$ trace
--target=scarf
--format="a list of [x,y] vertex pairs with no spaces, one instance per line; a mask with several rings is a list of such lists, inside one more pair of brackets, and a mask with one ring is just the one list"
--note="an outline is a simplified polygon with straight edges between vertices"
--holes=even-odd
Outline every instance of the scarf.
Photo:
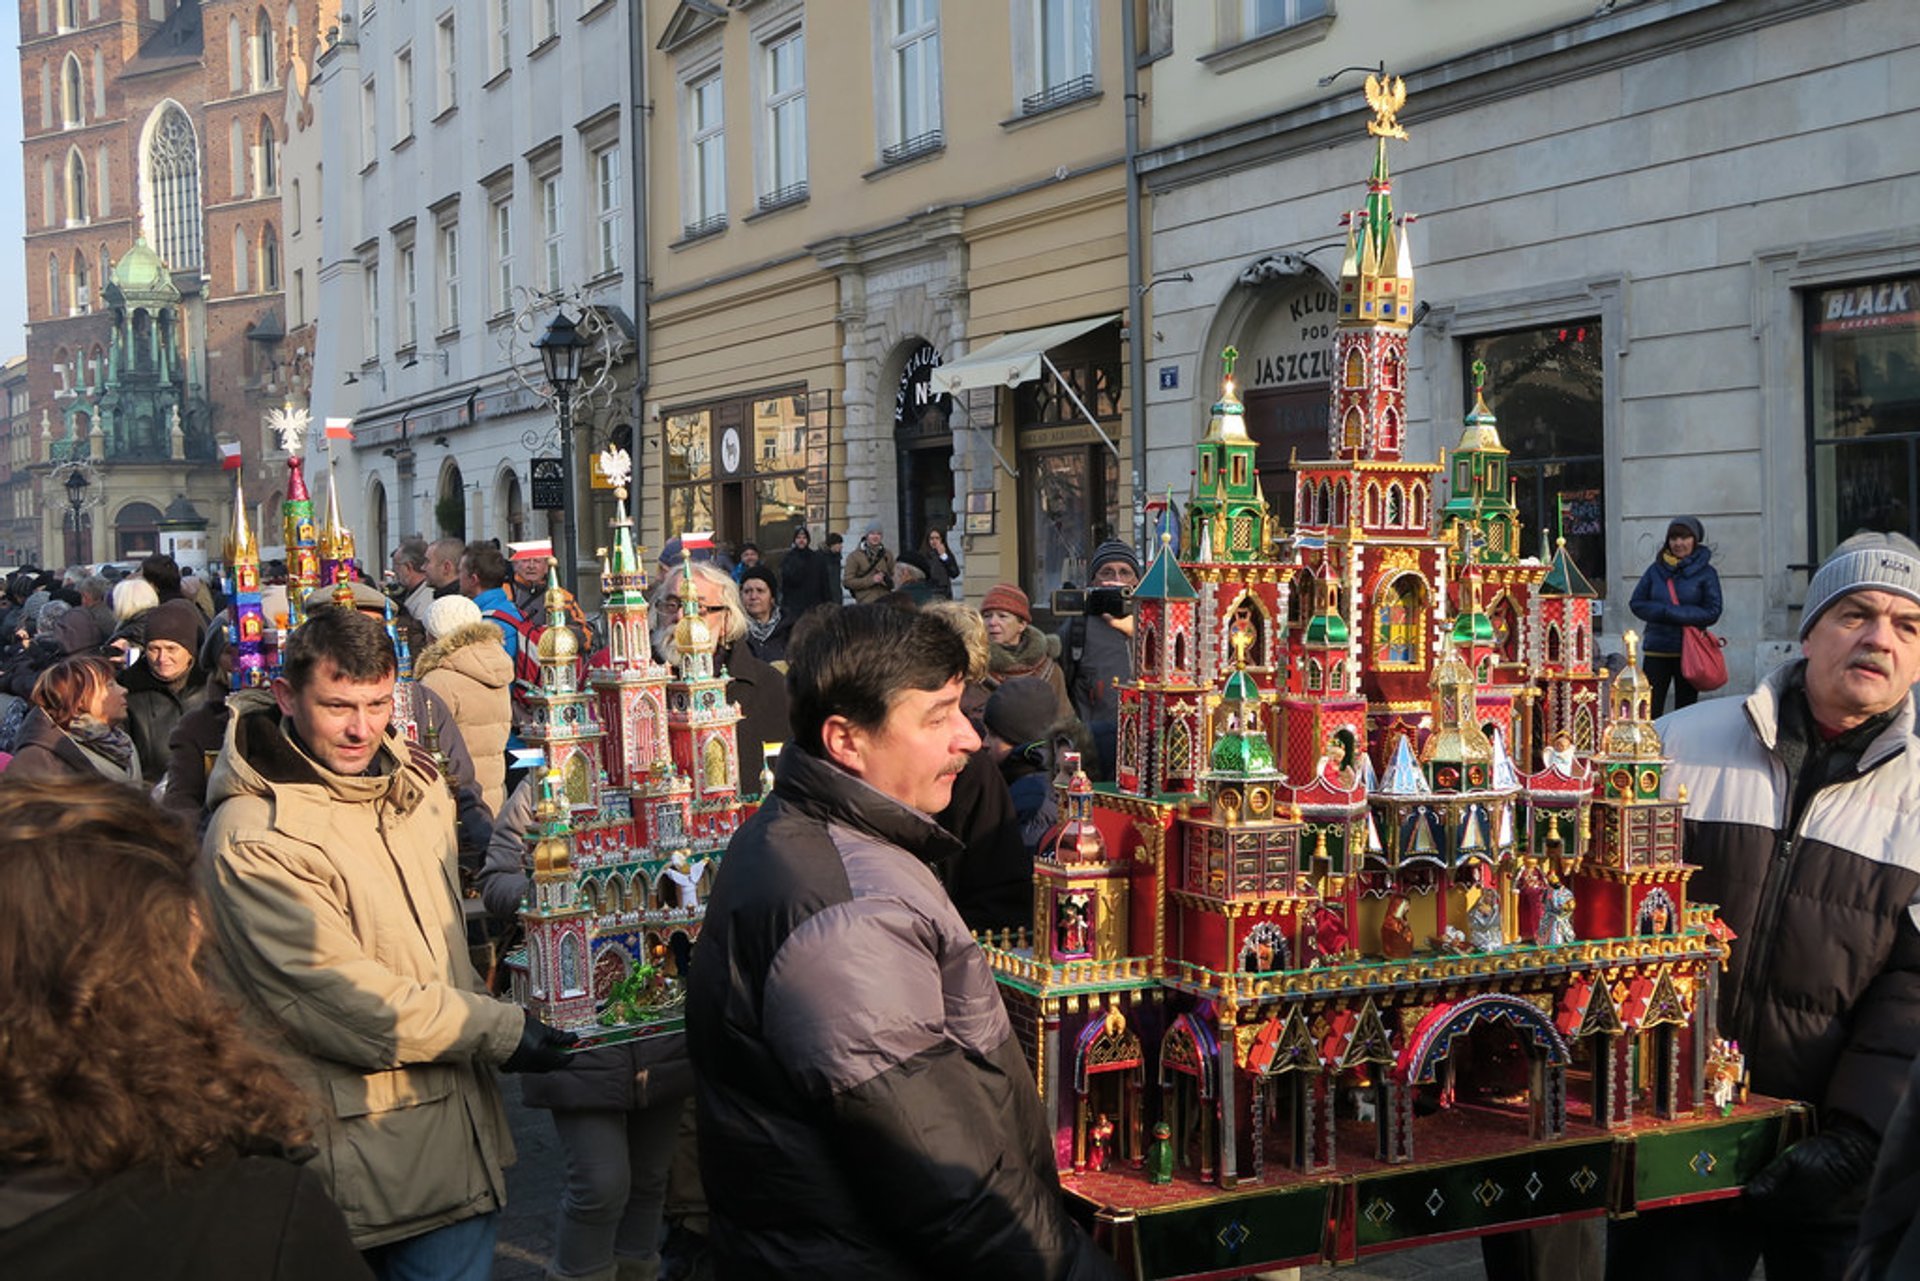
[[106,723],[86,713],[81,713],[63,731],[89,754],[100,758],[117,768],[121,776],[129,778],[137,777],[137,765],[133,764],[134,746],[130,737],[125,730]]
[[990,675],[996,682],[1016,676],[1033,675],[1043,670],[1056,651],[1048,642],[1056,640],[1029,624],[1024,628],[1017,646],[1009,647],[996,643],[990,645]]
[[782,611],[777,605],[773,612],[765,622],[754,621],[749,615],[748,624],[748,635],[753,645],[758,646],[765,643],[771,636],[782,620]]

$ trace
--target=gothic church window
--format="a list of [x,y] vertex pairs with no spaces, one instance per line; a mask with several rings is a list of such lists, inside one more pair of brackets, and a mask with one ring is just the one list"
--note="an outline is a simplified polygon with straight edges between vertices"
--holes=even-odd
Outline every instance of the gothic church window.
[[193,130],[184,112],[170,101],[159,109],[159,118],[150,135],[144,158],[144,226],[151,246],[171,269],[178,271],[202,265],[202,220],[199,152]]

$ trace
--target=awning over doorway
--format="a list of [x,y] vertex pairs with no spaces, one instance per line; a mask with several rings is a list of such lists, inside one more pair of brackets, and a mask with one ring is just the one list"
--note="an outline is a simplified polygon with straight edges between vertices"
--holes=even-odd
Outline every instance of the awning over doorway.
[[1116,322],[1120,317],[1110,315],[1008,333],[951,363],[933,369],[932,378],[935,389],[942,393],[951,394],[971,389],[997,386],[1016,387],[1039,377],[1046,352],[1104,325]]

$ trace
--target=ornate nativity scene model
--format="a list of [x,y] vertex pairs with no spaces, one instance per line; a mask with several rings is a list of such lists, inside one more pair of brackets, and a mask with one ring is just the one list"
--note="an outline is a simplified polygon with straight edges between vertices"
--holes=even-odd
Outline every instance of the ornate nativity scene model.
[[1167,532],[1132,598],[1134,680],[1122,686],[1115,783],[1095,788],[1070,760],[1060,779],[1062,820],[1036,857],[1033,928],[982,939],[1052,1115],[1062,1178],[1142,1276],[1230,1275],[1321,1258],[1349,1259],[1424,1239],[1731,1195],[1780,1141],[1788,1110],[1742,1097],[1739,1049],[1716,1038],[1714,997],[1729,939],[1712,906],[1689,901],[1680,797],[1664,792],[1662,750],[1630,632],[1626,668],[1609,683],[1595,663],[1592,589],[1561,544],[1544,558],[1524,557],[1506,454],[1482,384],[1456,447],[1437,464],[1404,458],[1406,345],[1415,302],[1407,230],[1392,212],[1386,154],[1403,88],[1369,78],[1377,151],[1364,209],[1351,214],[1341,277],[1327,458],[1292,464],[1297,525],[1285,538],[1270,515],[1228,360],[1224,389],[1201,442],[1179,550]]

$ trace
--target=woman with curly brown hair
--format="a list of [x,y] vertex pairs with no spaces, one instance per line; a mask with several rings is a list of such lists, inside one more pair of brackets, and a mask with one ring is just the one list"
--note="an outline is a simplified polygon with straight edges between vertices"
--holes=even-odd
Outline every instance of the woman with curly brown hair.
[[14,760],[5,768],[9,782],[33,778],[103,778],[136,785],[142,780],[141,765],[126,729],[127,697],[108,661],[94,656],[77,656],[61,660],[41,673],[31,690],[31,705],[16,741]]
[[317,1174],[294,1162],[309,1149],[308,1104],[271,1059],[245,1039],[239,1017],[204,976],[204,909],[193,881],[194,847],[180,822],[130,790],[100,780],[10,780],[0,794],[0,1002],[0,1275],[27,1277],[271,1278],[275,1281],[371,1277]]

